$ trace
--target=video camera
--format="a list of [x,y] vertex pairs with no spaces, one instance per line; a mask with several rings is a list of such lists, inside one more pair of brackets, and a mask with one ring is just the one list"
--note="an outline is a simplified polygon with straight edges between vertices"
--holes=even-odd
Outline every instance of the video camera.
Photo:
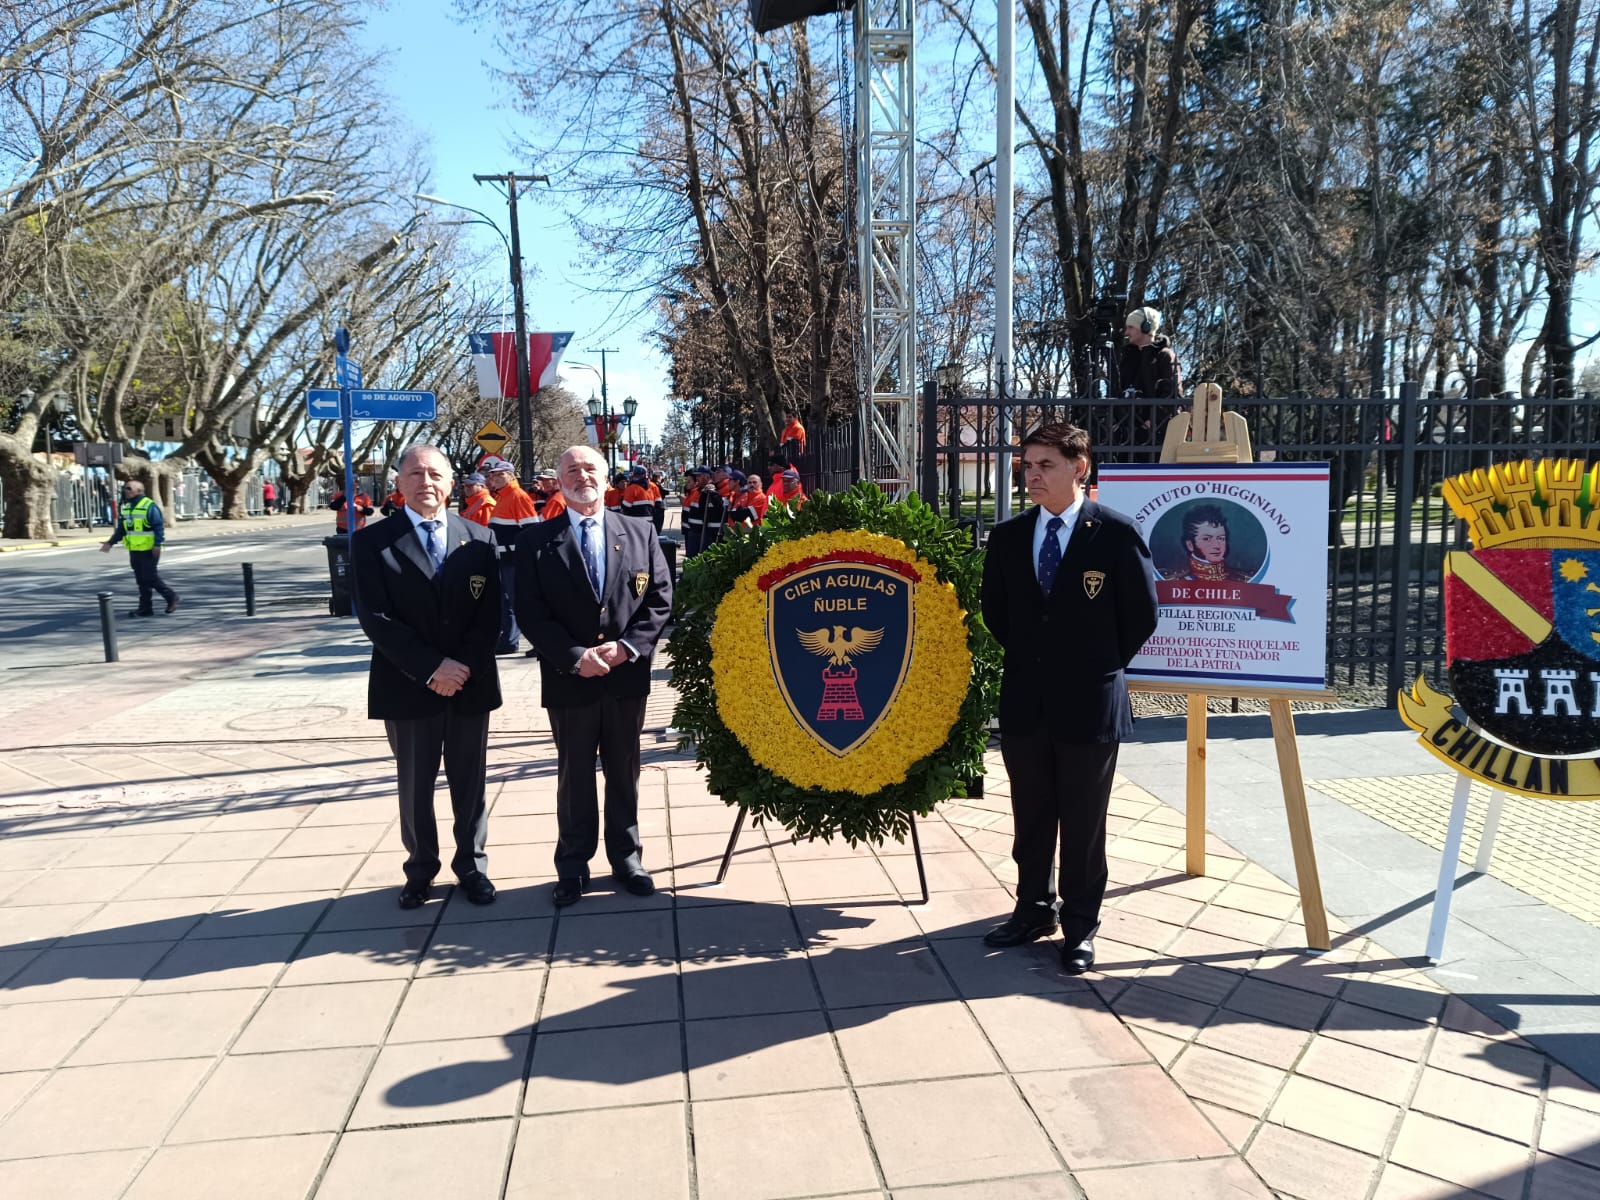
[[1098,339],[1104,342],[1113,342],[1120,331],[1127,309],[1128,300],[1126,294],[1110,294],[1101,296],[1096,302],[1091,314]]

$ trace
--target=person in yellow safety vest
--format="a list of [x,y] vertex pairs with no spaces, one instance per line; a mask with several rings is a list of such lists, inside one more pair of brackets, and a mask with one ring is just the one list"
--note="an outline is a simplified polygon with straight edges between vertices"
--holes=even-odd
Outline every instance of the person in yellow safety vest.
[[460,506],[460,515],[464,519],[487,527],[497,504],[488,490],[485,476],[480,473],[471,473],[462,479],[462,498]]
[[641,466],[635,466],[630,473],[624,492],[620,511],[624,515],[649,520],[653,518],[654,503],[651,494],[647,470]]
[[101,552],[108,552],[119,540],[126,546],[138,588],[139,598],[138,609],[127,614],[131,619],[154,616],[152,593],[159,593],[166,602],[165,611],[168,615],[177,609],[180,601],[177,593],[160,578],[157,568],[164,539],[164,522],[158,505],[145,495],[143,482],[128,480],[122,486],[118,520],[109,539],[100,546]]
[[501,579],[501,631],[496,654],[516,654],[520,648],[520,633],[514,616],[514,554],[517,537],[523,528],[535,524],[539,519],[534,500],[515,480],[513,464],[498,455],[488,455],[479,463],[494,500],[494,508],[487,525],[496,544],[496,553]]

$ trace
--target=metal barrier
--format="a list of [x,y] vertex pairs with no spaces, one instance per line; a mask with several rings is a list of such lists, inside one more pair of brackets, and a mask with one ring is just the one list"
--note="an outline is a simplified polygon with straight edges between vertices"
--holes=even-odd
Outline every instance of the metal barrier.
[[[1395,396],[1306,398],[1228,397],[1224,406],[1245,416],[1257,461],[1327,461],[1330,465],[1330,505],[1326,533],[1329,573],[1328,661],[1330,686],[1379,690],[1392,705],[1396,691],[1422,674],[1436,687],[1447,691],[1442,578],[1444,554],[1468,546],[1465,531],[1441,496],[1439,483],[1451,475],[1507,458],[1593,457],[1600,442],[1600,408],[1591,397],[1546,398],[1422,396],[1415,384],[1405,384]],[[996,513],[996,491],[1016,482],[999,478],[1000,454],[1016,448],[999,442],[1001,402],[991,397],[939,397],[931,385],[925,395],[920,493],[938,509],[974,525],[980,541]],[[1117,397],[1108,400],[1032,399],[1005,402],[1017,435],[1047,420],[1070,420],[1089,431],[1097,462],[1157,462],[1162,432],[1178,405]],[[1026,509],[1026,495],[1013,492],[1012,512]]]
[[[58,529],[109,527],[113,522],[115,489],[95,470],[93,474],[77,475],[61,471],[55,478],[51,500],[51,522]],[[221,489],[199,468],[187,468],[173,480],[173,502],[168,520],[183,521],[221,516],[223,507]],[[254,475],[245,484],[245,507],[247,515],[260,516],[266,513],[262,476]],[[320,481],[313,481],[308,496],[308,507],[313,509],[325,505]],[[4,485],[0,482],[0,519],[5,513]]]

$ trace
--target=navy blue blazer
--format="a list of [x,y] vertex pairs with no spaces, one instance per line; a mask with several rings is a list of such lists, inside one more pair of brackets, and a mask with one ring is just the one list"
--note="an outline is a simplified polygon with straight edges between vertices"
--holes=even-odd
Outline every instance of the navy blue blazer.
[[[601,597],[594,595],[571,522],[565,512],[556,519],[525,527],[516,542],[514,605],[519,628],[530,641],[541,666],[541,703],[548,708],[570,708],[599,703],[605,697],[638,698],[649,692],[652,655],[671,611],[673,587],[653,522],[608,513],[603,526],[607,540],[605,578]],[[572,673],[586,648],[615,640],[627,641],[639,658],[612,668],[608,675],[585,678]]]
[[1133,732],[1124,669],[1156,628],[1157,600],[1150,554],[1135,523],[1125,515],[1085,499],[1050,594],[1046,597],[1038,582],[1032,544],[1041,509],[1036,506],[994,527],[987,540],[982,587],[983,618],[1005,652],[999,709],[1001,734],[1028,735],[1047,731],[1056,739],[1073,745],[1118,742]]
[[[408,515],[402,510],[356,531],[351,551],[356,613],[373,646],[369,677],[368,716],[375,719],[419,719],[449,710],[463,714],[485,714],[501,705],[495,652],[500,624],[500,581],[488,530],[449,512],[446,519],[446,555],[442,568],[436,572]],[[469,680],[454,697],[444,698],[426,687],[427,681],[446,657],[464,663],[470,670]]]

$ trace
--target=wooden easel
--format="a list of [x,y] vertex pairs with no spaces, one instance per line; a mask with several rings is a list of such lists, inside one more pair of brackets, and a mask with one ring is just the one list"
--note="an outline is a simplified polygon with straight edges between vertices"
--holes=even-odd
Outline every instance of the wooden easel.
[[[1190,876],[1205,876],[1207,697],[1267,699],[1280,774],[1307,940],[1311,949],[1325,952],[1331,945],[1309,819],[1291,704],[1295,700],[1335,700],[1333,691],[1246,687],[1221,689],[1213,686],[1129,681],[1130,691],[1186,696],[1187,720],[1185,869]],[[1242,415],[1222,412],[1221,388],[1215,384],[1198,384],[1193,392],[1194,408],[1170,421],[1164,434],[1161,462],[1253,462],[1249,432]]]

